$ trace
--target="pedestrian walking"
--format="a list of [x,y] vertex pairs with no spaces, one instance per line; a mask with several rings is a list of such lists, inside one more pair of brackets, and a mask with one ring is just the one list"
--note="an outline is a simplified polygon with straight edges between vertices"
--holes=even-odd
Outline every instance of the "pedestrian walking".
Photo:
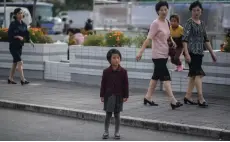
[[191,4],[189,8],[192,14],[192,17],[188,19],[184,27],[184,34],[182,39],[186,58],[189,63],[189,71],[188,75],[189,79],[188,86],[186,94],[184,98],[184,103],[187,104],[197,105],[197,104],[192,98],[192,92],[195,86],[198,94],[198,105],[202,107],[207,107],[208,105],[203,96],[202,85],[202,77],[206,75],[202,68],[202,62],[204,49],[204,45],[206,45],[206,47],[210,53],[212,58],[215,63],[217,61],[216,56],[213,51],[207,35],[205,27],[204,22],[200,20],[200,17],[203,11],[203,9],[202,4],[198,1],[196,1],[192,3]]
[[150,40],[152,40],[152,60],[154,64],[154,70],[152,78],[150,81],[148,90],[144,98],[144,104],[150,104],[151,106],[155,106],[159,105],[157,104],[152,100],[152,96],[157,84],[157,80],[163,81],[163,84],[165,88],[166,92],[170,99],[170,104],[172,109],[174,109],[182,106],[182,104],[178,101],[176,99],[173,94],[171,84],[171,78],[168,69],[166,65],[168,60],[169,52],[169,43],[168,41],[169,39],[175,48],[177,46],[170,36],[170,32],[169,23],[167,19],[166,18],[168,13],[168,9],[169,7],[167,2],[165,1],[161,1],[156,4],[155,9],[158,15],[159,15],[158,18],[153,21],[150,27],[150,29],[147,38],[144,42],[136,58],[138,62],[140,60],[145,49],[149,43]]
[[22,11],[21,8],[16,8],[14,11],[14,21],[11,22],[8,32],[9,42],[9,49],[11,54],[13,58],[13,62],[8,80],[8,84],[17,84],[13,79],[16,68],[17,66],[19,73],[20,71],[21,85],[28,84],[29,84],[29,81],[26,80],[24,76],[23,67],[23,63],[21,58],[22,52],[22,48],[24,44],[24,41],[30,41],[30,43],[34,46],[32,41],[30,39],[29,32],[27,28],[27,26],[22,20],[24,16]]
[[183,67],[182,63],[180,59],[180,57],[183,51],[182,39],[183,33],[183,28],[180,24],[180,20],[178,15],[176,14],[174,14],[170,16],[170,32],[174,42],[175,42],[177,46],[176,47],[175,52],[172,52],[174,53],[170,55],[171,61],[173,64],[177,66],[176,71],[183,71]]

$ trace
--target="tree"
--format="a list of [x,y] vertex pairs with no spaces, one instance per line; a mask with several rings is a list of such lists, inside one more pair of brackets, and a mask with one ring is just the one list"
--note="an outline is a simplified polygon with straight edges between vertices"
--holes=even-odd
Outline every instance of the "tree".
[[36,14],[36,6],[37,0],[34,0],[33,9],[32,23],[32,26],[35,27],[36,27],[36,16],[35,18]]

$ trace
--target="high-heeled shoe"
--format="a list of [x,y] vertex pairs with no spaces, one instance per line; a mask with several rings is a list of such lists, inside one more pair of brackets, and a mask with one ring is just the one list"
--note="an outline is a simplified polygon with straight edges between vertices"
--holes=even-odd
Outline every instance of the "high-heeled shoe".
[[105,132],[102,137],[102,139],[108,139],[109,137],[109,133],[107,132]]
[[205,107],[203,108],[208,107],[208,104],[204,101],[203,103],[199,103],[201,102],[198,100],[198,105],[201,107]]
[[18,84],[16,82],[9,79],[8,80],[8,84]]
[[197,103],[188,99],[185,97],[184,98],[184,104],[188,104],[189,103],[191,105],[197,105]]
[[144,98],[144,105],[150,104],[148,105],[153,106],[157,106],[159,105],[155,103],[155,102],[147,100],[148,99]]
[[173,111],[175,108],[179,108],[179,107],[183,106],[183,104],[179,102],[175,103],[177,104],[172,104],[171,102],[171,107]]
[[24,81],[25,82],[21,81],[21,85],[25,85],[30,83],[30,82],[26,80]]

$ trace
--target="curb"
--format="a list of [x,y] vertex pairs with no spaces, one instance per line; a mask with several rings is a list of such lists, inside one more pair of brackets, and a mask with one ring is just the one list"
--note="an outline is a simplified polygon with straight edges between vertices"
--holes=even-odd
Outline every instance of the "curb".
[[[209,137],[225,140],[230,140],[230,130],[226,130],[222,129],[206,127],[189,125],[186,124],[174,123],[162,121],[146,119],[139,118],[126,116],[121,116],[121,124],[124,125],[128,126],[141,128],[153,130],[165,131],[179,133],[193,135]],[[90,120],[101,122],[104,122],[105,116],[105,114],[103,113],[93,111],[89,111],[77,109],[70,109],[61,107],[57,107],[40,105],[31,104],[18,102],[5,100],[0,100],[0,107],[4,108],[8,108],[20,110],[30,111],[39,113],[43,113],[61,116],[77,118],[77,119]],[[114,123],[114,120],[112,120],[112,123]]]

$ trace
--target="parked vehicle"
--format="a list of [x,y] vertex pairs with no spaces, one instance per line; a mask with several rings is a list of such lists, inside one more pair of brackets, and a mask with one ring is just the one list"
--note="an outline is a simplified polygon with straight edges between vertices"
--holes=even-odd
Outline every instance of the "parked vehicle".
[[41,27],[47,29],[48,34],[61,34],[64,28],[64,24],[61,19],[62,18],[56,17],[47,17],[49,18],[45,18],[41,20]]
[[[11,22],[13,19],[13,13],[15,8],[18,8],[16,7],[6,7],[6,26],[4,26],[4,7],[0,7],[0,26],[4,28],[9,28],[9,26]],[[23,7],[19,7],[23,10],[24,14],[25,17],[22,19],[24,23],[25,22],[29,27],[32,22],[32,18],[30,13],[28,9]]]

